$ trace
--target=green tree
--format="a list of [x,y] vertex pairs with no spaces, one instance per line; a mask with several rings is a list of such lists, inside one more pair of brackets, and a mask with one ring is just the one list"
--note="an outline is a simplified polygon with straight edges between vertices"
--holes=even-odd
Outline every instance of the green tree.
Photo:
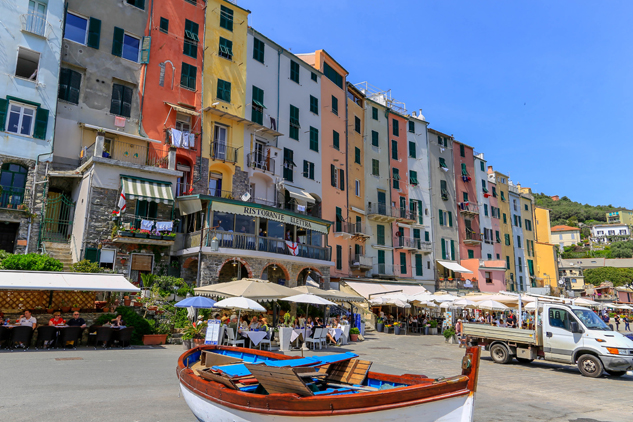
[[598,267],[600,268],[597,268],[588,269],[584,271],[585,283],[591,284],[597,286],[606,281],[611,281],[615,287],[633,282],[633,268]]
[[4,269],[12,270],[35,271],[63,271],[63,264],[59,261],[47,255],[33,253],[28,254],[15,254],[9,255],[1,262]]
[[101,272],[101,268],[100,268],[98,263],[94,262],[85,259],[76,263],[71,266],[71,272],[92,273],[97,273]]

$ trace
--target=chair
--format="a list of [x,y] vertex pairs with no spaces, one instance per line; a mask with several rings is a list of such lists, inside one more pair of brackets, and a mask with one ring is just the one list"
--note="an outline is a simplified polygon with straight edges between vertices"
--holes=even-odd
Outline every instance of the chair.
[[26,326],[19,326],[11,329],[11,336],[10,345],[14,347],[16,343],[21,343],[24,345],[25,351],[29,348],[32,338],[34,331],[32,327]]
[[342,332],[340,339],[341,345],[348,345],[349,333],[351,326],[349,325],[343,325]]
[[240,343],[241,347],[245,347],[245,341],[243,340],[237,340],[235,337],[235,333],[233,329],[227,329],[226,332],[228,337],[227,344],[232,346],[236,346]]
[[95,341],[95,350],[97,349],[97,345],[101,342],[103,343],[103,347],[104,349],[108,348],[108,344],[110,341],[112,337],[112,333],[113,329],[109,327],[98,327],[96,336]]
[[329,332],[328,328],[323,328],[320,339],[321,343],[321,345],[325,345],[326,350],[328,347],[327,339],[327,335]]
[[310,344],[314,345],[318,344],[320,349],[322,348],[321,337],[322,331],[323,333],[323,328],[315,328],[313,337],[305,339],[305,343],[309,346]]
[[[57,327],[51,326],[42,326],[37,328],[37,338],[35,347],[37,351],[39,347],[45,347],[49,350],[51,345],[57,336]],[[46,342],[50,342],[48,343],[45,345]]]
[[94,324],[89,327],[88,328],[88,332],[87,345],[89,345],[94,344],[94,339],[95,341],[96,335],[97,325],[94,325]]
[[118,337],[120,347],[125,348],[125,346],[126,342],[130,349],[131,347],[131,339],[134,329],[134,327],[126,327],[128,328],[120,329],[119,332],[119,339]]
[[72,342],[72,346],[75,351],[79,344],[81,336],[83,332],[83,327],[69,327],[60,329],[59,342],[58,347],[59,349],[60,344],[64,351],[66,349],[67,343]]
[[6,327],[0,326],[0,348],[1,350],[4,346],[5,342],[9,342],[11,335],[10,330]]
[[274,329],[272,328],[271,327],[268,331],[270,338],[268,339],[265,338],[260,341],[259,345],[260,351],[262,348],[262,344],[266,344],[268,345],[268,349],[271,350],[272,344],[273,339],[274,341]]

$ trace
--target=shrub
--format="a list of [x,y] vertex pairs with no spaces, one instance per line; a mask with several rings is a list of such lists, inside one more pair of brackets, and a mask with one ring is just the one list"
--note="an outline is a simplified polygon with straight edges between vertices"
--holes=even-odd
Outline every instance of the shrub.
[[432,320],[428,323],[430,324],[430,328],[437,328],[438,325],[437,321],[433,320]]
[[0,269],[4,268],[3,267],[2,262],[11,254],[3,250],[0,250]]
[[443,336],[447,339],[455,335],[456,333],[454,329],[454,328],[450,327],[452,328],[448,328],[443,332]]
[[[129,307],[117,307],[117,314],[122,315],[123,322],[129,327],[135,327],[132,336],[132,344],[138,345],[142,344],[142,337],[146,334],[154,334],[153,324],[150,324],[146,319],[142,317]],[[114,314],[103,314],[95,321],[95,325],[103,325],[117,316]]]
[[2,262],[3,269],[12,270],[35,271],[56,271],[60,272],[63,271],[63,264],[59,261],[47,255],[32,253],[24,255],[8,255]]
[[100,268],[98,263],[94,262],[85,259],[76,263],[71,266],[71,272],[90,273],[97,273],[101,272],[101,268]]
[[360,330],[358,328],[354,327],[352,328],[351,328],[349,333],[352,334],[360,334]]

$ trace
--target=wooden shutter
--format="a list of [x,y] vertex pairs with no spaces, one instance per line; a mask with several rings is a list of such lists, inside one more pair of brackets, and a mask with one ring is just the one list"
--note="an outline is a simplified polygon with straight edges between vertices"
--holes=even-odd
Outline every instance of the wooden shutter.
[[122,57],[123,44],[124,36],[124,31],[122,28],[114,27],[114,32],[112,48],[112,54],[119,57]]
[[455,260],[455,247],[454,240],[450,240],[450,246],[451,256],[451,260]]
[[121,107],[121,115],[125,117],[131,117],[131,105],[133,97],[133,91],[131,88],[123,86],[123,95]]
[[60,71],[59,81],[58,94],[58,99],[67,100],[69,95],[70,75],[70,69],[65,68],[61,68]]
[[422,259],[422,255],[418,254],[415,255],[416,277],[417,276],[422,276],[423,274],[423,268]]
[[340,190],[344,191],[345,189],[345,173],[343,169],[340,169],[340,173],[339,184]]
[[131,269],[138,271],[152,271],[152,255],[148,255],[132,254],[132,260]]
[[140,62],[141,64],[145,64],[149,63],[150,55],[151,41],[151,37],[149,36],[145,36],[142,38],[141,45],[141,49]]
[[451,227],[453,226],[452,216],[452,212],[448,211],[450,212],[447,212],[448,216],[448,226]]
[[444,224],[443,211],[441,210],[439,210],[439,222],[440,226],[443,226]]
[[331,186],[336,187],[337,187],[336,178],[336,174],[337,170],[335,166],[336,165],[331,164]]
[[79,72],[73,71],[68,69],[69,81],[67,96],[66,100],[74,104],[78,104],[80,91],[81,81],[82,76]]
[[38,107],[36,113],[36,117],[33,135],[34,138],[45,140],[47,131],[48,124],[49,110]]
[[414,239],[420,239],[420,229],[413,229],[413,235]]
[[336,248],[336,256],[337,260],[336,264],[336,268],[340,270],[341,268],[342,270],[342,247],[341,245],[337,245]]
[[121,114],[121,102],[123,94],[123,85],[113,84],[110,113],[112,114],[119,115]]
[[92,262],[99,262],[99,249],[97,248],[86,248],[84,255],[84,259],[89,261]]
[[87,46],[92,48],[99,49],[100,43],[101,20],[90,17],[89,24],[88,36],[87,41]]
[[442,238],[441,241],[441,245],[442,259],[446,259],[446,246],[445,239]]
[[407,271],[406,257],[406,253],[402,253],[401,251],[400,256],[400,263],[401,269],[400,269],[402,274],[405,274]]
[[361,152],[359,148],[357,147],[355,147],[355,163],[356,163],[360,164],[361,158]]
[[307,178],[309,174],[309,165],[307,161],[305,159],[303,162],[303,176]]
[[412,158],[416,158],[416,144],[417,143],[409,141],[409,156]]
[[0,99],[0,130],[4,130],[6,121],[7,113],[9,102],[7,99]]
[[340,149],[340,136],[338,132],[337,131],[333,131],[333,144],[334,148],[339,149]]
[[392,159],[396,160],[398,159],[398,155],[397,142],[394,140],[392,140]]
[[425,241],[428,241],[426,242],[430,241],[430,233],[427,231],[425,231]]

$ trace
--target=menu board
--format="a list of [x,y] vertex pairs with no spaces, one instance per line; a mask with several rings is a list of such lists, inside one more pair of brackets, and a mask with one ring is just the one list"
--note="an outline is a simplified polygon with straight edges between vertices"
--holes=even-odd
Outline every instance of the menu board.
[[221,328],[221,320],[210,319],[207,323],[207,328],[205,340],[205,344],[210,345],[218,345],[220,340],[220,335],[222,331]]

